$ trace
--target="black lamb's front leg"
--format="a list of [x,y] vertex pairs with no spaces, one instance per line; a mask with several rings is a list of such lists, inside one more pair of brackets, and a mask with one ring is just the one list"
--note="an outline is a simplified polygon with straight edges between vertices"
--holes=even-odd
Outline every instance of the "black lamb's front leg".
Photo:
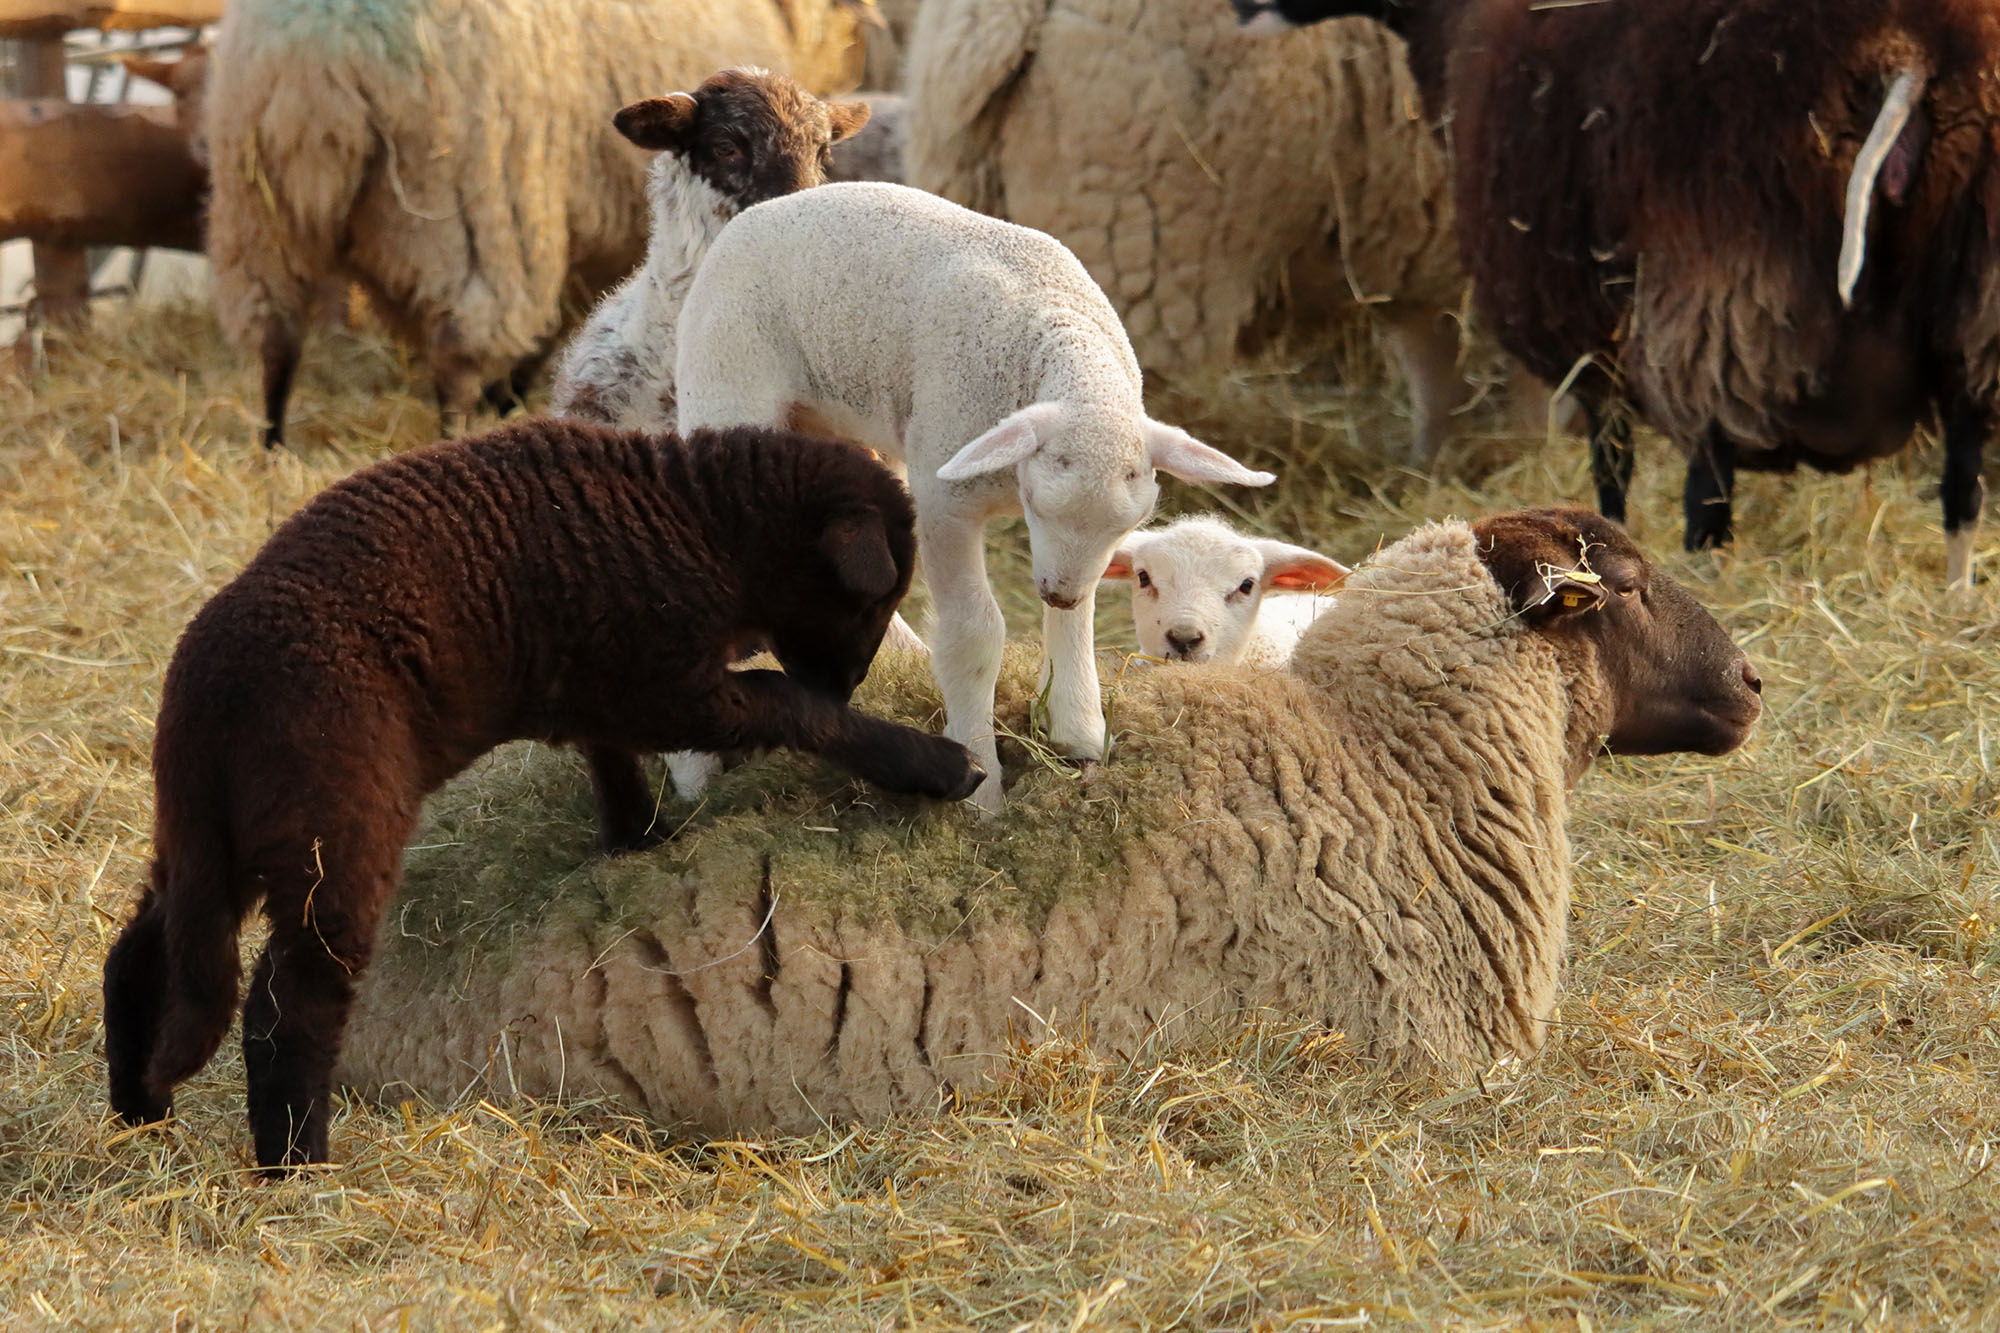
[[600,829],[600,847],[609,852],[641,851],[664,837],[655,831],[656,803],[645,780],[640,757],[631,751],[603,745],[588,745],[583,747],[597,801]]
[[1985,489],[1982,475],[1984,446],[1994,427],[1994,412],[1991,406],[1961,394],[1955,399],[1946,418],[1944,434],[1945,458],[1940,490],[1947,551],[1947,588],[1970,587],[1972,580],[1971,560],[1973,544],[1983,508]]
[[815,753],[855,775],[891,791],[948,800],[964,799],[984,781],[985,773],[958,742],[860,713],[840,702],[806,690],[780,672],[767,670],[733,671],[712,698],[712,714],[719,731],[715,748],[782,747]]
[[1732,536],[1732,502],[1735,474],[1735,446],[1713,425],[1690,455],[1684,492],[1684,510],[1686,521],[1684,544],[1686,550],[1693,551],[1717,547],[1728,543]]

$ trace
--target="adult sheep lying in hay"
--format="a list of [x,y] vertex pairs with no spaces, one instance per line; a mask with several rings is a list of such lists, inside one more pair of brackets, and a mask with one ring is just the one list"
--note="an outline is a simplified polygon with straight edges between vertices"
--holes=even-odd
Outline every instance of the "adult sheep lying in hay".
[[230,0],[216,47],[204,120],[214,175],[208,227],[220,315],[233,342],[262,356],[266,445],[280,443],[303,332],[329,277],[359,283],[376,311],[429,358],[446,434],[462,430],[485,385],[517,394],[561,327],[565,290],[595,295],[640,263],[647,241],[646,158],[617,135],[610,119],[619,106],[699,81],[723,65],[758,65],[790,74],[815,94],[855,85],[862,63],[856,27],[870,0],[582,0],[560,5],[528,0],[473,4],[444,0]]
[[[589,761],[605,844],[619,850],[649,843],[656,805],[637,758],[643,751],[784,746],[812,752],[886,787],[943,798],[963,798],[984,776],[958,744],[847,708],[912,577],[915,541],[909,496],[889,471],[851,446],[750,428],[649,437],[544,419],[413,452],[363,470],[314,497],[190,623],[168,668],[154,748],[156,812],[151,883],[104,965],[105,1025],[112,1106],[131,1124],[165,1117],[176,1085],[200,1070],[222,1042],[238,1000],[240,923],[261,902],[271,930],[244,1008],[243,1043],[258,1164],[270,1170],[327,1158],[327,1099],[357,976],[366,969],[425,795],[498,743],[526,738],[581,746]],[[727,669],[751,645],[768,645],[786,671]]]
[[[1727,752],[1743,742],[1760,713],[1758,676],[1718,624],[1606,519],[1578,510],[1540,510],[1424,527],[1366,563],[1299,647],[1289,675],[1200,666],[1135,674],[1113,701],[1123,741],[1115,757],[1082,779],[1047,767],[1020,778],[998,820],[972,821],[854,797],[800,770],[758,765],[757,809],[745,809],[733,774],[675,843],[641,857],[591,862],[580,807],[552,811],[536,768],[495,765],[441,803],[359,1007],[341,1076],[366,1095],[609,1094],[656,1118],[716,1132],[788,1131],[936,1105],[948,1089],[977,1087],[1030,1016],[1087,1025],[1099,1050],[1128,1054],[1169,1019],[1268,1008],[1321,1022],[1385,1065],[1455,1064],[1538,1050],[1564,955],[1570,872],[1565,793],[1598,753]],[[921,719],[936,709],[915,674],[867,703]],[[1004,710],[1019,722],[1030,690],[1017,658]]]

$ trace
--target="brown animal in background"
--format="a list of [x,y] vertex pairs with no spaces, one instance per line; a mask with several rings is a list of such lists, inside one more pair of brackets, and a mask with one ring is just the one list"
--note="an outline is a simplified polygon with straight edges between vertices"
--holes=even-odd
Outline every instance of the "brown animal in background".
[[[653,809],[638,752],[785,746],[811,751],[889,789],[948,799],[967,796],[985,776],[957,743],[856,713],[847,707],[913,574],[913,505],[898,480],[857,448],[753,428],[652,438],[545,419],[414,452],[367,469],[318,495],[190,622],[167,673],[153,756],[157,804],[151,884],[105,963],[105,1013],[112,1107],[131,1124],[169,1115],[173,1088],[207,1063],[225,1035],[238,997],[238,928],[261,899],[271,932],[245,1004],[243,1039],[257,1162],[269,1171],[327,1159],[328,1095],[357,976],[367,965],[424,797],[494,745],[521,737],[581,745],[589,761],[607,847],[636,848],[650,838]],[[786,671],[727,669],[750,646],[769,646]]]
[[2000,414],[2000,90],[2000,3],[1990,0],[1686,0],[1646,4],[1547,5],[1518,0],[1233,0],[1248,26],[1268,28],[1350,14],[1374,16],[1405,37],[1432,114],[1450,122],[1460,239],[1483,317],[1507,349],[1552,383],[1578,370],[1572,389],[1589,413],[1600,508],[1622,519],[1633,459],[1622,404],[1629,401],[1690,457],[1684,501],[1690,550],[1728,540],[1735,469],[1842,471],[1897,450],[1933,411],[1943,423],[1946,455],[1941,489],[1949,584],[1969,583],[1972,541],[1983,502],[1981,454]]

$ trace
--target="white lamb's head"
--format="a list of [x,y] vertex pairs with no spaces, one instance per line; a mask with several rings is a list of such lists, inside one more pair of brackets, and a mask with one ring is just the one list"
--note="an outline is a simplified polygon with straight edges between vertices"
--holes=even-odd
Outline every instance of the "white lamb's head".
[[1158,496],[1156,469],[1190,482],[1262,486],[1276,480],[1272,473],[1254,471],[1180,430],[1144,416],[1101,406],[1043,402],[1017,411],[968,444],[936,472],[940,480],[965,483],[1010,468],[1016,472],[1023,513],[1027,522],[1038,592],[1045,603],[1060,610],[1076,606],[1099,579],[1114,547],[1150,513]]
[[1169,661],[1239,663],[1250,645],[1267,591],[1329,592],[1345,579],[1349,569],[1324,555],[1283,542],[1247,536],[1210,517],[1187,517],[1163,528],[1133,534],[1113,555],[1102,577],[1133,583],[1133,616],[1142,652]]

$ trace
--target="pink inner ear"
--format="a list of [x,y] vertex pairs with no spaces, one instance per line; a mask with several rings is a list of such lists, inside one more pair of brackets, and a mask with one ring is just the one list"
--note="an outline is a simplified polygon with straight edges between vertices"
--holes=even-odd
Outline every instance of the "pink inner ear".
[[1133,574],[1132,567],[1129,558],[1122,558],[1118,555],[1114,555],[1100,578],[1120,580],[1132,578]]
[[1339,566],[1301,565],[1281,567],[1269,573],[1266,581],[1270,588],[1290,591],[1327,591],[1337,587],[1347,578],[1349,571]]

